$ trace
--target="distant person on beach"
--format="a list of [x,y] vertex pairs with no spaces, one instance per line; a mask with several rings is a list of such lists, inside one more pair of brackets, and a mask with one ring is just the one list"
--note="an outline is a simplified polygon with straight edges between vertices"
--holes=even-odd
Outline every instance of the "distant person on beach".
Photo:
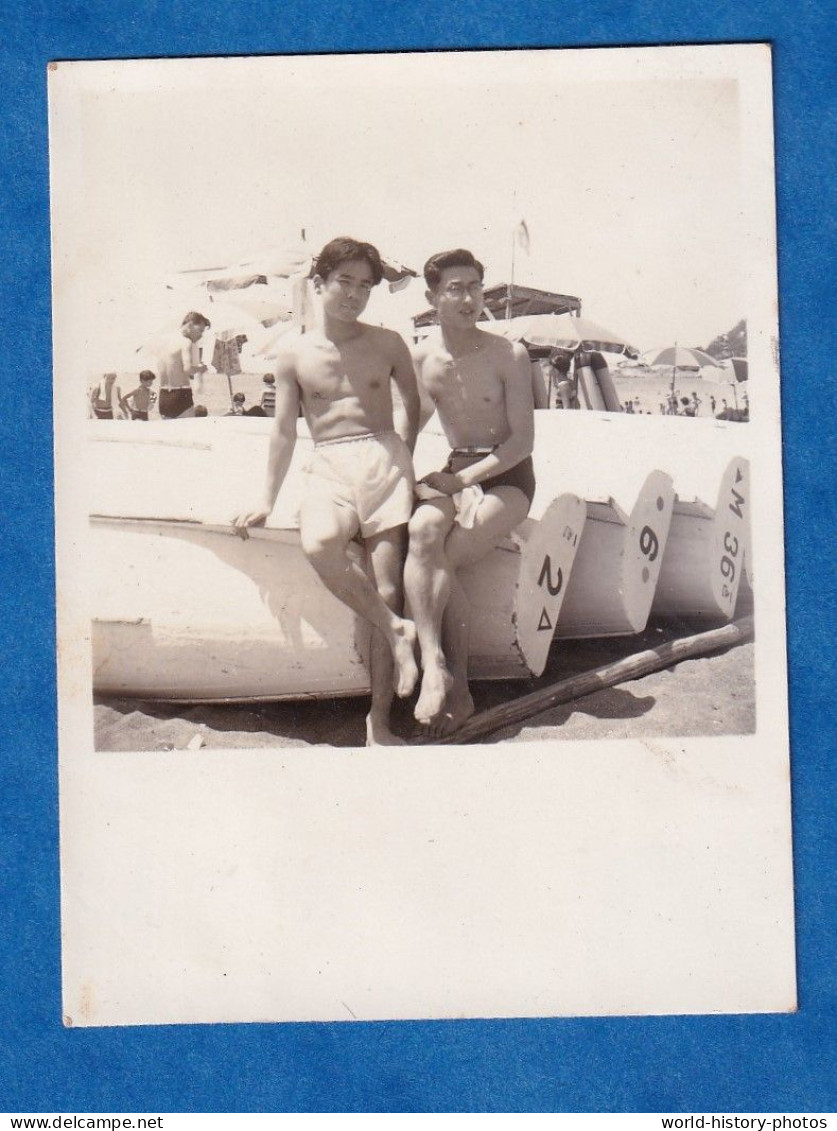
[[276,397],[275,378],[272,373],[266,373],[263,377],[264,390],[263,390],[260,401],[260,406],[263,411],[265,416],[271,417],[275,417]]
[[140,385],[119,400],[120,408],[134,420],[148,421],[150,409],[157,399],[152,387],[156,378],[154,373],[148,369],[139,373]]
[[179,333],[164,341],[157,351],[157,372],[160,380],[159,409],[162,418],[175,419],[194,406],[191,379],[207,371],[207,366],[201,362],[198,343],[211,322],[199,312],[191,311],[184,316]]
[[573,355],[573,351],[560,347],[556,347],[550,352],[549,363],[552,371],[549,395],[549,407],[566,410],[579,408],[576,384],[570,376]]
[[273,374],[268,373],[263,376],[263,383],[264,387],[259,404],[252,406],[246,410],[245,415],[253,417],[274,417],[276,400],[275,381]]
[[116,384],[117,380],[117,374],[113,372],[106,374],[90,391],[89,397],[90,409],[94,418],[104,420],[114,420],[114,395],[118,404],[122,402],[119,388]]
[[208,410],[205,404],[198,404],[194,406],[194,410],[193,415],[197,418],[203,418],[208,417]]
[[696,413],[696,407],[690,400],[688,396],[683,396],[681,399],[682,411],[681,415],[688,417],[695,417]]
[[[313,288],[321,306],[322,324],[294,340],[277,359],[275,374],[275,414],[263,497],[254,509],[235,518],[234,529],[245,539],[249,527],[263,525],[270,514],[289,468],[296,441],[297,417],[301,406],[314,443],[299,520],[302,549],[327,588],[373,627],[370,657],[372,701],[366,724],[367,745],[403,745],[389,728],[393,693],[409,697],[419,676],[414,655],[415,626],[402,616],[402,577],[407,523],[412,512],[414,479],[411,454],[419,424],[420,403],[412,361],[405,342],[396,332],[359,322],[373,289],[384,277],[380,255],[372,245],[341,237],[325,245],[313,266]],[[395,429],[391,381],[400,392],[404,418]],[[352,541],[360,538],[366,569],[356,565],[348,549]]]
[[536,409],[545,409],[549,407],[549,395],[548,390],[551,379],[551,366],[546,359],[536,358],[530,362],[532,381],[533,402]]
[[232,398],[230,409],[223,415],[228,416],[241,416],[245,415],[245,404],[246,398],[244,393],[240,392],[236,392]]
[[424,340],[414,353],[420,383],[434,404],[452,450],[444,467],[424,477],[416,489],[418,503],[409,527],[409,550],[404,574],[405,588],[418,634],[423,672],[415,718],[436,738],[455,731],[475,711],[468,685],[470,606],[456,571],[485,557],[495,545],[525,519],[536,488],[532,462],[534,411],[529,359],[525,347],[480,329],[477,322],[484,306],[482,265],[469,251],[458,249],[433,255],[423,267],[428,299],[437,312],[439,333]]

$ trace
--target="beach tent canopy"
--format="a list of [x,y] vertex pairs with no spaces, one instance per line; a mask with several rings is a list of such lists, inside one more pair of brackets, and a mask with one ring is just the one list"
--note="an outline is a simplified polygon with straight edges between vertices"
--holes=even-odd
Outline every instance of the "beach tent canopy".
[[579,348],[609,352],[622,353],[636,357],[636,352],[624,337],[591,320],[565,314],[539,314],[509,319],[499,319],[486,324],[484,328],[525,344],[534,350],[546,350],[558,347],[574,350]]
[[[230,306],[250,315],[268,329],[291,322],[303,327],[311,323],[313,316],[309,278],[315,266],[314,256],[304,244],[287,246],[269,245],[254,254],[224,265],[196,268],[180,271],[167,282],[168,290],[176,292],[186,286],[203,293],[203,301],[194,307],[203,312],[207,302],[223,300]],[[382,257],[384,279],[389,283],[390,291],[401,290],[418,273],[393,259]],[[252,347],[262,350],[266,342],[251,332],[248,336]],[[269,345],[275,341],[277,334],[273,332],[269,337]]]
[[[244,289],[267,284],[276,279],[291,279],[310,274],[314,260],[310,249],[302,245],[283,246],[272,245],[232,263],[210,267],[196,268],[179,272],[178,276],[191,276],[193,281],[203,284],[210,290]],[[384,278],[393,288],[417,276],[416,271],[391,258],[382,256]]]
[[287,280],[278,280],[274,282],[220,292],[209,287],[209,308],[206,315],[212,319],[212,309],[217,307],[219,299],[228,307],[243,310],[265,326],[272,326],[281,321],[290,321],[293,315],[294,303],[293,284]]
[[[494,319],[506,319],[510,297],[512,318],[532,315],[561,314],[571,312],[581,312],[581,300],[577,297],[523,286],[500,283],[484,290],[485,309],[481,317],[486,320]],[[436,319],[435,311],[431,309],[423,312],[412,319],[416,328],[435,325]]]

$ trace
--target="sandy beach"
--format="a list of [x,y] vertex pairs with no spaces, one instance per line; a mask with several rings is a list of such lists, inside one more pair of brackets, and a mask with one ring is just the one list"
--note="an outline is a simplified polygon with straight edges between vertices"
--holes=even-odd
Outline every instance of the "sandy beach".
[[[730,408],[743,407],[747,383],[741,384],[684,371],[677,374],[675,389],[678,399],[696,393],[699,399],[698,418],[713,419],[710,398],[715,397],[716,413],[721,411],[725,402]],[[611,374],[621,402],[632,401],[636,411],[658,415],[669,394],[671,385],[670,372],[649,371],[638,375],[626,374],[612,367]],[[202,387],[194,390],[195,403],[205,405],[210,416],[223,415],[230,409],[230,386],[225,376],[210,371],[203,379]],[[263,374],[270,372],[273,363],[266,361],[262,372],[244,372],[231,378],[231,391],[245,393],[245,410],[258,405],[264,388]],[[137,383],[135,374],[120,374],[120,384],[125,392]],[[726,376],[726,372],[718,369],[717,373]]]
[[[492,734],[484,742],[517,742],[747,734],[755,731],[754,646],[751,642],[705,657],[692,659],[535,715],[526,722]],[[322,745],[357,748],[364,742],[364,717],[369,704],[366,697],[232,705],[180,705],[98,697],[95,703],[95,743],[97,750],[136,751],[195,748],[300,747]],[[555,642],[542,677],[526,681],[481,682],[471,685],[478,712],[569,677],[710,627],[701,622],[652,621],[643,634],[631,637]],[[408,740],[417,736],[408,701],[395,707],[394,730]],[[747,597],[741,597],[737,611],[739,617],[751,611]]]
[[[675,392],[678,399],[696,394],[699,400],[697,417],[711,419],[713,415],[710,398],[714,397],[716,405],[715,414],[721,412],[725,401],[729,408],[744,407],[744,392],[748,387],[747,383],[739,384],[733,381],[712,378],[685,371],[678,373],[675,384]],[[633,401],[636,409],[654,414],[660,414],[660,406],[665,404],[671,389],[671,372],[651,372],[636,376],[626,375],[615,369],[610,372],[621,402]],[[727,375],[725,371],[705,370],[709,372]]]

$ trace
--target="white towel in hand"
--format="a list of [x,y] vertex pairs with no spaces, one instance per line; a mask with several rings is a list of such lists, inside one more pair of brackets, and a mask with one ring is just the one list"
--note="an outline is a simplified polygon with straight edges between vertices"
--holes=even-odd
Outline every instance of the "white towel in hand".
[[483,489],[477,484],[464,488],[452,496],[448,496],[425,483],[419,482],[415,488],[415,495],[421,501],[428,501],[441,498],[451,498],[454,503],[456,514],[456,520],[462,528],[469,529],[473,527],[477,511],[484,497]]

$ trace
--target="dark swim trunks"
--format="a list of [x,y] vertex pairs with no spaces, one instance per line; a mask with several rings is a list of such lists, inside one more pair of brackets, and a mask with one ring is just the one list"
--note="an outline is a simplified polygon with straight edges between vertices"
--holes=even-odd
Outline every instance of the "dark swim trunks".
[[175,389],[161,388],[159,395],[159,409],[161,417],[169,419],[177,418],[185,411],[193,407],[193,396],[191,387],[180,387]]
[[[503,485],[516,488],[524,494],[531,506],[536,486],[532,457],[530,456],[511,468],[494,476],[481,481],[479,485],[484,492]],[[455,473],[479,461],[495,450],[489,446],[484,448],[457,448],[450,452],[445,471]]]

